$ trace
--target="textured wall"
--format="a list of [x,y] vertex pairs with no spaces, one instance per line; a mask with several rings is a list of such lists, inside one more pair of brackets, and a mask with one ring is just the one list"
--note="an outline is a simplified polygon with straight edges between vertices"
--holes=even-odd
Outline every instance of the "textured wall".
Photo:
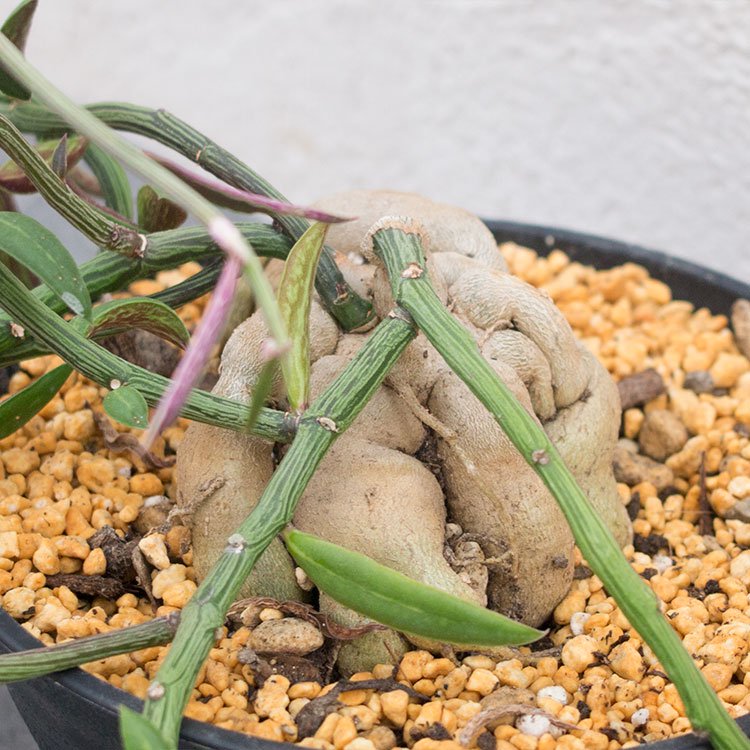
[[[303,200],[350,186],[384,186],[424,192],[484,215],[558,225],[606,234],[681,254],[750,279],[750,255],[744,252],[750,217],[750,3],[746,0],[609,0],[547,1],[505,0],[401,1],[387,0],[214,0],[210,3],[193,0],[42,0],[28,55],[58,84],[81,101],[118,98],[165,107],[179,114],[255,166],[291,198]],[[17,2],[2,0],[3,12]]]

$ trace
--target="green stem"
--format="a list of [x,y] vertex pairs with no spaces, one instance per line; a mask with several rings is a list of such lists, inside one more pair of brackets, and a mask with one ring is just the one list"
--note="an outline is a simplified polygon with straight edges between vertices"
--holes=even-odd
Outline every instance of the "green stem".
[[[280,200],[287,200],[274,187],[233,155],[181,120],[168,112],[124,103],[103,103],[87,106],[88,111],[112,128],[145,136],[171,148],[225,182],[238,188]],[[331,248],[325,248],[321,256],[316,283],[316,288],[325,306],[345,330],[354,330],[372,321],[374,317],[371,303],[358,295],[346,282],[337,266]],[[32,101],[28,103],[15,103],[0,108],[21,130],[38,133],[60,132],[67,129],[66,123]],[[274,218],[295,241],[300,237],[309,226],[307,219],[274,213]]]
[[[86,377],[109,389],[113,381],[134,386],[150,405],[156,405],[170,383],[168,379],[125,361],[81,335],[71,326],[44,305],[14,277],[10,271],[0,264],[0,305],[35,338]],[[226,398],[195,389],[189,395],[179,414],[184,417],[238,431],[244,431],[249,415],[249,408]],[[274,409],[262,408],[252,429],[253,434],[278,442],[289,442],[295,431],[295,419]]]
[[76,667],[89,662],[170,642],[174,636],[180,619],[180,614],[175,612],[165,617],[156,618],[145,623],[84,638],[73,640],[47,647],[42,647],[25,651],[0,655],[0,684],[20,681]]
[[0,146],[21,168],[37,189],[41,196],[73,226],[99,247],[133,257],[143,253],[146,245],[146,237],[133,229],[116,222],[79,197],[60,178],[6,117],[0,116]]
[[[81,265],[79,270],[93,300],[108,292],[120,291],[133,281],[149,276],[158,271],[172,268],[186,262],[204,259],[220,255],[220,251],[203,227],[196,226],[148,234],[148,252],[144,258],[129,258],[113,253],[102,253]],[[292,246],[291,241],[268,226],[258,223],[244,222],[237,225],[244,237],[253,244],[259,255],[284,259]],[[30,343],[13,337],[10,331],[11,318],[0,313],[0,366],[16,362],[34,355],[29,347]],[[50,309],[59,314],[66,312],[65,305],[43,285],[33,289],[33,294]],[[167,295],[169,290],[160,294]],[[32,345],[39,346],[38,341]]]
[[288,339],[272,290],[258,258],[251,247],[234,228],[231,222],[214,206],[181,180],[157,163],[147,157],[137,148],[120,137],[100,120],[85,109],[80,107],[59,91],[31,65],[7,37],[0,35],[0,63],[9,74],[24,85],[44,104],[63,118],[74,130],[83,135],[139,174],[168,197],[189,211],[205,225],[211,235],[225,251],[242,257],[248,272],[249,281],[258,304],[262,309],[271,334],[281,349],[285,349]]
[[404,223],[401,228],[390,227],[377,230],[373,236],[374,250],[386,265],[396,302],[405,308],[451,368],[485,406],[530,466],[540,477],[557,501],[570,526],[577,544],[594,573],[600,578],[631,624],[652,650],[679,691],[689,719],[696,731],[706,731],[717,750],[750,749],[750,741],[725,711],[719,699],[696,666],[674,629],[662,615],[655,595],[628,563],[611,533],[596,513],[546,434],[516,399],[481,354],[473,337],[439,301],[428,277],[419,234]]
[[276,470],[254,510],[228,540],[225,550],[182,612],[181,622],[169,652],[148,691],[144,714],[170,742],[171,747],[177,747],[181,718],[199,670],[214,642],[216,629],[222,625],[227,610],[259,556],[292,518],[297,502],[327,450],[362,410],[408,343],[413,339],[414,330],[408,318],[395,314],[382,322],[344,371],[312,405],[302,418],[296,438]]
[[[177,284],[164,290],[148,295],[148,298],[162,302],[174,309],[194,300],[212,291],[216,281],[221,271],[221,263],[214,263],[202,269],[192,276]],[[3,361],[2,347],[0,344],[0,367],[15,362],[50,354],[50,349],[42,345],[30,336],[23,339],[13,339],[17,342],[10,352],[7,361]],[[94,340],[100,340],[115,335],[110,329],[102,332],[96,332],[89,336]]]

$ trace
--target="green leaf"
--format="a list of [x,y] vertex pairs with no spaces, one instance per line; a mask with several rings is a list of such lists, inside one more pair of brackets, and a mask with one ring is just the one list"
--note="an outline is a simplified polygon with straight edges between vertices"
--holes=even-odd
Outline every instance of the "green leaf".
[[69,365],[64,364],[45,374],[29,385],[7,399],[0,404],[0,439],[7,437],[25,424],[34,416],[55,396],[71,373],[72,369]]
[[51,232],[32,218],[15,212],[0,212],[0,249],[28,268],[74,313],[90,316],[91,310],[91,302],[87,287],[83,281],[76,264],[69,252]]
[[68,133],[63,135],[55,148],[50,161],[50,166],[52,170],[61,180],[65,180],[69,165],[67,155]]
[[284,533],[287,548],[298,564],[318,587],[337,601],[362,614],[399,631],[457,645],[483,646],[522,645],[539,639],[545,633],[414,580],[367,557],[303,532],[292,530]]
[[[60,176],[60,165],[64,162],[66,170],[72,169],[87,151],[88,141],[80,136],[63,136],[62,140],[50,140],[39,143],[35,149],[50,167]],[[13,193],[23,194],[34,193],[37,189],[21,167],[12,160],[3,163],[0,167],[0,187]]]
[[324,243],[328,225],[321,223],[313,223],[302,235],[292,248],[286,261],[277,296],[280,313],[291,342],[291,348],[288,354],[281,359],[283,375],[290,405],[293,410],[304,410],[309,400],[309,381],[310,371],[309,348],[309,314],[317,266]]
[[273,359],[265,363],[260,373],[253,389],[252,399],[249,408],[249,414],[245,428],[247,433],[251,432],[256,422],[261,409],[264,406],[272,388],[277,364],[277,360]]
[[[0,30],[20,51],[24,51],[34,13],[38,4],[37,0],[23,0],[14,10],[4,23]],[[23,85],[0,67],[0,91],[13,98],[27,100],[31,98],[31,92]]]
[[148,425],[148,406],[144,397],[134,386],[122,385],[108,393],[103,400],[102,404],[105,411],[109,416],[121,423],[134,428],[145,429]]
[[141,714],[134,711],[121,704],[120,709],[120,732],[123,744],[124,750],[169,750],[169,744],[154,724]]
[[154,299],[136,297],[122,300],[115,300],[98,305],[92,309],[91,324],[82,332],[89,337],[96,335],[98,339],[106,334],[111,335],[130,328],[138,328],[154,334],[182,348],[189,342],[190,335],[183,322],[175,312],[165,304]]
[[187,218],[187,213],[177,204],[166,198],[160,197],[156,191],[149,185],[144,185],[138,192],[137,196],[138,218],[138,224],[147,233],[174,229],[180,226]]
[[124,169],[115,159],[97,145],[91,144],[85,153],[84,160],[100,184],[105,202],[108,207],[127,219],[132,219],[133,213],[133,203],[132,190]]

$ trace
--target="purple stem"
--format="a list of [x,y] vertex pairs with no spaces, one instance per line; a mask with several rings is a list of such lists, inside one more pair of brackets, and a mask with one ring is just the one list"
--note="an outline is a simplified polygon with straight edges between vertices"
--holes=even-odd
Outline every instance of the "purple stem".
[[241,211],[250,208],[264,212],[294,215],[329,224],[340,223],[353,220],[349,218],[336,216],[314,208],[296,205],[239,189],[205,177],[156,154],[144,152],[152,159],[179,177],[204,197],[223,207]]
[[232,304],[237,278],[242,268],[242,262],[235,255],[228,255],[216,286],[186,351],[174,372],[171,384],[163,395],[142,439],[142,443],[148,449],[163,429],[175,420],[189,393],[201,375],[215,343],[221,334]]

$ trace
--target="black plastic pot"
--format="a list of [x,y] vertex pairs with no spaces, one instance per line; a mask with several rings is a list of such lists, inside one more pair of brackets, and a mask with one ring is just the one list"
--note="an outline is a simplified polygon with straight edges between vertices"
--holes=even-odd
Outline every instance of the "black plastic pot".
[[[141,704],[137,699],[78,669],[9,686],[11,695],[41,750],[119,750],[117,720],[118,706],[123,703],[137,710]],[[553,228],[507,222],[487,221],[499,241],[513,241],[546,255],[553,247],[563,250],[575,260],[601,268],[608,268],[627,262],[636,262],[646,267],[652,276],[668,284],[677,299],[685,299],[718,313],[728,313],[732,303],[738,297],[750,298],[750,286],[697,265],[657,252],[604,238]],[[251,738],[188,719],[183,724],[180,748],[187,750],[212,748],[218,750],[278,750],[279,743]],[[37,647],[38,642],[0,609],[0,651],[17,651]],[[649,750],[711,750],[707,741],[691,734],[666,741],[648,744]],[[738,720],[744,731],[750,735],[750,715]]]

